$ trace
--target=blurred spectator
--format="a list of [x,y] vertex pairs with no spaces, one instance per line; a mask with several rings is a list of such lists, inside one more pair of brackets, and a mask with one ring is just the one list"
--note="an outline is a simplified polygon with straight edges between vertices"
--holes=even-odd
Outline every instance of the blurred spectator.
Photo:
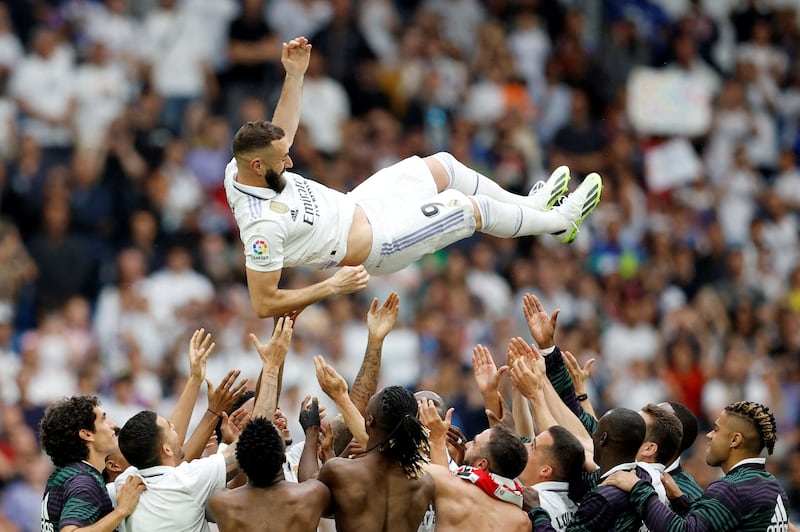
[[570,120],[555,135],[552,142],[550,158],[551,166],[566,164],[575,175],[586,175],[591,172],[604,167],[605,161],[604,149],[606,145],[606,140],[600,128],[591,114],[590,103],[585,91],[573,88],[571,101]]
[[248,97],[264,98],[269,95],[274,85],[279,79],[279,72],[276,65],[280,60],[280,43],[277,37],[267,26],[263,18],[264,0],[244,0],[241,4],[241,12],[237,18],[232,21],[228,29],[227,47],[230,64],[225,75],[225,100],[226,114],[231,124],[238,124],[237,113],[242,101]]
[[350,102],[347,94],[341,83],[329,76],[326,70],[327,65],[323,56],[318,54],[312,54],[303,87],[302,104],[300,115],[300,123],[308,129],[310,140],[315,149],[329,156],[334,154],[341,148],[343,140],[342,130],[343,124],[350,116]]
[[325,70],[328,75],[340,83],[351,95],[356,89],[358,65],[363,61],[373,58],[374,54],[363,35],[356,19],[357,13],[355,9],[353,0],[331,0],[332,17],[309,38],[318,54],[322,55],[325,60]]
[[132,88],[121,66],[110,61],[106,45],[99,41],[90,44],[87,61],[78,67],[75,77],[75,94],[77,106],[73,119],[73,126],[77,133],[76,145],[82,149],[99,149],[108,133],[110,124],[120,116],[132,92]]
[[40,273],[36,282],[36,296],[37,308],[43,311],[55,309],[72,296],[81,295],[93,299],[97,288],[95,283],[97,268],[97,262],[91,246],[85,240],[70,231],[70,215],[69,206],[66,200],[55,198],[44,203],[43,227],[40,233],[32,239],[29,249]]
[[45,157],[49,162],[64,162],[74,141],[71,126],[75,108],[75,75],[72,63],[72,51],[59,44],[57,34],[50,29],[39,28],[33,38],[32,53],[28,54],[18,65],[11,80],[9,91],[15,96],[18,107],[23,116],[22,130],[33,137],[43,149]]
[[204,39],[197,39],[194,30],[204,25],[204,21],[197,16],[188,6],[180,6],[176,0],[159,0],[159,9],[149,13],[144,21],[141,42],[146,50],[144,54],[150,68],[150,81],[157,94],[165,100],[161,113],[161,119],[166,127],[174,133],[179,133],[182,128],[183,115],[189,104],[205,97],[214,97],[217,89],[211,70],[209,43]]
[[305,36],[309,38],[331,19],[333,12],[332,4],[327,0],[274,0],[266,3],[265,10],[265,18],[270,27],[282,42],[286,42],[298,36]]

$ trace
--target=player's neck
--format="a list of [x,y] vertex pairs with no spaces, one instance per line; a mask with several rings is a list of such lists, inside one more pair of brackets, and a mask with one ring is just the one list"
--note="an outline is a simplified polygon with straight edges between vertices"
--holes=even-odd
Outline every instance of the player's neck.
[[239,183],[250,186],[265,188],[267,188],[265,181],[263,177],[258,175],[253,172],[248,168],[238,168],[238,171],[235,180]]

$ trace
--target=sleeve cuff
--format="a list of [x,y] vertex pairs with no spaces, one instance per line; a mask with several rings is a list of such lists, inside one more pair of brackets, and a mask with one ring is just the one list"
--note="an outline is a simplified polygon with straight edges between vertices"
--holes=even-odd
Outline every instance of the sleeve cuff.
[[547,348],[541,349],[539,349],[540,354],[543,356],[547,356],[551,354],[555,351],[556,347],[555,343],[554,345]]
[[550,523],[551,519],[547,511],[540,507],[530,509],[532,510],[528,511],[528,515],[532,526],[533,525],[544,523]]
[[639,480],[632,489],[630,493],[630,500],[635,506],[639,514],[642,515],[648,499],[652,496],[657,496],[656,491],[650,483],[644,480]]

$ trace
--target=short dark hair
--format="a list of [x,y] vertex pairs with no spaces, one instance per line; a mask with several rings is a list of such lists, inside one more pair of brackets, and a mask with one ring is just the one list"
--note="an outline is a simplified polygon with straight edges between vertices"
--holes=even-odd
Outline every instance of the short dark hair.
[[490,432],[490,436],[489,441],[486,447],[487,458],[490,464],[490,472],[512,479],[517,477],[524,469],[527,463],[528,454],[525,446],[519,436],[501,424],[494,426]]
[[669,401],[668,404],[672,407],[674,415],[678,418],[682,426],[683,431],[679,451],[680,454],[692,447],[697,437],[699,430],[699,425],[696,417],[690,409],[682,403],[675,401]]
[[611,410],[601,417],[595,432],[595,437],[599,436],[602,431],[606,433],[608,445],[616,450],[620,455],[634,460],[644,440],[646,432],[646,423],[639,413],[630,409],[619,407]]
[[554,425],[547,430],[553,439],[553,444],[549,451],[552,459],[551,465],[554,471],[553,476],[554,480],[567,482],[569,486],[569,497],[574,501],[579,501],[582,495],[583,486],[582,475],[585,458],[585,451],[583,446],[576,436],[562,426]]
[[40,424],[40,439],[42,447],[51,459],[55,466],[59,467],[88,458],[89,454],[88,443],[80,437],[80,430],[85,429],[94,433],[96,416],[94,410],[99,404],[98,398],[94,396],[82,395],[63,399],[51,405],[47,408]]
[[160,448],[163,438],[163,432],[157,423],[158,415],[152,411],[146,410],[138,413],[129,419],[121,429],[118,440],[120,450],[127,461],[138,469],[143,469],[160,465]]
[[337,414],[331,421],[328,429],[331,430],[333,438],[333,451],[335,456],[339,456],[347,447],[353,437],[341,414]]
[[[247,401],[255,396],[255,392],[251,390],[247,390],[240,396],[236,399],[231,407],[225,410],[229,417],[234,412],[244,405]],[[222,435],[221,428],[223,419],[220,417],[217,422],[215,429],[215,433],[217,437],[217,442],[222,442]]]
[[270,485],[280,470],[285,460],[285,445],[279,432],[272,422],[262,417],[256,417],[249,421],[239,437],[235,452],[238,463],[254,486],[263,488]]
[[554,471],[554,480],[565,481],[569,481],[580,478],[585,460],[585,452],[582,444],[570,431],[559,425],[555,425],[546,430],[553,439],[553,443],[549,451],[553,461],[551,465]]
[[233,138],[232,149],[234,156],[238,158],[243,155],[270,146],[273,141],[283,138],[285,134],[284,130],[280,127],[270,122],[262,120],[248,122],[241,126]]
[[653,442],[659,447],[655,457],[657,463],[668,465],[672,461],[679,451],[683,433],[681,424],[677,417],[654,404],[648,404],[641,410],[652,418],[646,427],[645,441]]

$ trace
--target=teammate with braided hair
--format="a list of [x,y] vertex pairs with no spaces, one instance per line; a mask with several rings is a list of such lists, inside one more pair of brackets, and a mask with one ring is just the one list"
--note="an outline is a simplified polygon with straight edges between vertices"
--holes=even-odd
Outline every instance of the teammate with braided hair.
[[433,497],[434,485],[432,478],[423,471],[429,451],[428,431],[417,418],[417,402],[413,395],[402,387],[390,386],[381,390],[370,399],[365,410],[365,427],[368,439],[365,452],[355,459],[334,458],[326,462],[320,470],[318,479],[329,487],[332,499],[328,514],[333,514],[338,531],[380,532],[386,530],[416,532]]
[[715,422],[713,428],[707,435],[709,442],[705,461],[712,466],[719,466],[725,474],[723,478],[709,485],[700,499],[694,502],[684,518],[659,502],[651,486],[626,473],[615,473],[605,482],[630,493],[629,500],[640,514],[650,531],[712,530],[716,532],[746,530],[776,532],[784,532],[789,529],[787,513],[788,499],[781,485],[765,468],[765,458],[759,457],[765,448],[770,456],[773,451],[777,434],[775,418],[766,406],[751,401],[739,401],[726,406]]

